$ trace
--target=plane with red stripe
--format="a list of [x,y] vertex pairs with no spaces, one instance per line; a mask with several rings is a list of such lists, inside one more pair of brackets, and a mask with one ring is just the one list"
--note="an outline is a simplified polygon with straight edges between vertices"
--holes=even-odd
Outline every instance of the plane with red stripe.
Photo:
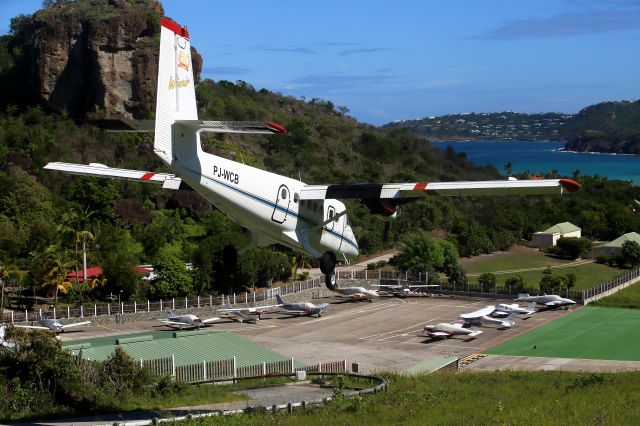
[[[301,181],[266,171],[204,152],[199,141],[202,132],[247,134],[252,133],[276,135],[287,133],[283,126],[270,122],[247,122],[198,120],[189,36],[187,29],[165,17],[161,23],[160,51],[155,120],[117,120],[102,123],[106,131],[154,132],[154,151],[173,173],[160,173],[114,168],[98,163],[87,164],[49,163],[44,168],[75,174],[159,184],[169,190],[188,189],[195,190],[235,221],[250,231],[254,245],[269,245],[278,243],[298,251],[306,252],[320,260],[321,271],[325,274],[327,287],[335,290],[335,268],[338,262],[348,262],[358,255],[359,248],[341,199],[358,199],[369,208],[371,213],[394,217],[398,206],[406,201],[434,195],[451,196],[544,194],[560,194],[565,191],[575,192],[580,185],[570,179],[476,181],[472,182],[419,182],[411,183],[308,185]],[[238,256],[234,247],[229,247],[229,260]]]

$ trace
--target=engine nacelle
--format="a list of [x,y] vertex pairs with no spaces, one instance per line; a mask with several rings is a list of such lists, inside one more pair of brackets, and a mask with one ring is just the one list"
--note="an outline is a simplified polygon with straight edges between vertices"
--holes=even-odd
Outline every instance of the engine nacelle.
[[365,199],[367,200],[362,200],[363,204],[367,207],[371,214],[375,214],[380,215],[385,217],[394,218],[397,216],[397,202],[385,199]]

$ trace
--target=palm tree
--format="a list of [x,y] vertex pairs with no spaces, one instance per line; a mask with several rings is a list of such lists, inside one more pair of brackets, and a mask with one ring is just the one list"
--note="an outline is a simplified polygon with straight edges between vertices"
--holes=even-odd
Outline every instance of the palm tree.
[[62,249],[58,246],[51,246],[47,248],[48,260],[48,265],[44,283],[42,285],[43,288],[51,287],[54,291],[54,306],[57,306],[57,298],[59,293],[67,294],[72,285],[66,278],[70,267],[74,266],[74,259],[69,258],[67,250]]
[[90,218],[96,211],[89,211],[88,207],[84,210],[71,210],[63,214],[62,222],[58,227],[58,231],[62,234],[72,234],[75,245],[75,260],[74,262],[76,287],[80,290],[80,301],[82,304],[82,292],[79,283],[79,272],[78,268],[79,250],[80,244],[82,248],[83,274],[83,279],[87,281],[87,264],[86,260],[87,250],[87,241],[94,240],[94,236],[90,231],[86,230]]
[[0,281],[1,285],[0,290],[0,323],[4,322],[4,296],[5,282],[9,277],[9,270],[4,264],[0,263]]

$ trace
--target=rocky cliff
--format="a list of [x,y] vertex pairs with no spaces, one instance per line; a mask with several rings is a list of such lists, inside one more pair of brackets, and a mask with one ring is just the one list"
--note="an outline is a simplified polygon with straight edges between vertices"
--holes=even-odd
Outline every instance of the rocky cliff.
[[[8,46],[14,61],[13,77],[20,88],[13,103],[40,104],[53,111],[65,111],[74,117],[123,118],[147,118],[155,109],[160,20],[164,12],[161,4],[154,0],[77,0],[73,2],[59,1],[30,16],[22,17],[14,23],[12,38]],[[192,58],[196,82],[199,80],[202,63],[202,57],[192,48]]]

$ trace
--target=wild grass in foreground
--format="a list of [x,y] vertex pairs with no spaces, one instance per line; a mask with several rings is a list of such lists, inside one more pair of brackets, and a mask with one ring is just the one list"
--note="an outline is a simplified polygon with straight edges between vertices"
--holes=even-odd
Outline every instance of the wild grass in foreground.
[[589,304],[589,306],[612,307],[627,308],[640,309],[640,284],[636,283],[607,297],[596,301]]
[[506,424],[512,425],[539,424],[547,425],[596,424],[635,425],[640,417],[640,372],[602,374],[558,372],[469,372],[458,374],[444,372],[418,376],[390,375],[391,385],[387,392],[355,399],[339,398],[325,406],[292,413],[238,415],[222,417],[213,417],[185,423],[191,425],[235,425],[258,424],[298,425],[444,425],[462,424],[469,425]]

